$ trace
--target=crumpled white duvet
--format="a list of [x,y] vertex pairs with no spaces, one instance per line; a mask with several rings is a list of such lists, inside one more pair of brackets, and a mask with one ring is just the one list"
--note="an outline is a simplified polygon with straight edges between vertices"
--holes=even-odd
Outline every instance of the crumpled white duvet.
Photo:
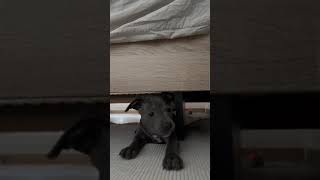
[[208,34],[210,27],[210,0],[111,0],[110,5],[110,43],[116,43],[131,42],[161,39],[170,39],[201,34]]

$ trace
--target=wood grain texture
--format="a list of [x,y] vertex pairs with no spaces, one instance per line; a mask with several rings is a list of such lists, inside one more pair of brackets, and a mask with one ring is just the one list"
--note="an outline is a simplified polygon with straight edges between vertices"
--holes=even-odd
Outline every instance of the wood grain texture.
[[281,92],[320,91],[320,20],[319,1],[311,0],[302,1],[298,0],[283,0],[279,1],[261,0],[254,1],[246,0],[228,0],[224,1],[215,1],[211,4],[215,9],[212,16],[212,29],[214,38],[213,43],[214,48],[212,68],[212,90],[218,93],[230,93],[253,92],[259,93],[272,92]]
[[50,1],[32,0],[28,1],[10,0],[0,0],[0,98],[66,97],[70,96],[74,97],[91,96],[104,97],[106,93],[106,89],[108,84],[108,70],[106,58],[110,56],[106,50],[108,34],[106,30],[108,21],[107,2],[99,0],[89,1],[84,0],[56,1]]
[[126,94],[151,93],[165,91],[195,91],[210,90],[209,84],[210,70],[210,42],[208,35],[199,36],[170,40],[161,40],[135,43],[119,44],[112,45],[110,51],[110,90],[111,94]]

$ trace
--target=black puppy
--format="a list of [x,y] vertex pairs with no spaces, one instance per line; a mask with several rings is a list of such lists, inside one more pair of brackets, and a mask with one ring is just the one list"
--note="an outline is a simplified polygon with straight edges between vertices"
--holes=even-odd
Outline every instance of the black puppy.
[[105,180],[109,179],[109,175],[107,173],[108,162],[107,155],[108,157],[107,140],[108,140],[107,133],[109,123],[102,119],[92,118],[86,118],[75,123],[71,128],[67,129],[64,133],[59,139],[47,156],[50,159],[54,159],[58,157],[62,150],[67,149],[73,149],[78,151],[89,156],[93,165],[96,167],[99,172],[99,180]]
[[132,143],[127,147],[121,150],[119,155],[125,159],[131,159],[135,158],[143,147],[148,143],[155,143],[162,144],[166,143],[167,147],[164,159],[163,160],[163,168],[167,170],[179,170],[183,168],[183,160],[179,157],[178,152],[179,145],[175,131],[175,122],[174,124],[175,113],[174,96],[169,93],[163,93],[159,95],[149,95],[137,96],[129,105],[126,110],[126,112],[130,109],[135,109],[140,113],[141,117],[139,127],[136,131],[136,134]]

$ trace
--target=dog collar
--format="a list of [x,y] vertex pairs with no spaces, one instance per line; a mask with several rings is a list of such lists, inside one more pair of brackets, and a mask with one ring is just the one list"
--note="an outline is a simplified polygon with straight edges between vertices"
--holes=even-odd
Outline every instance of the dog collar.
[[162,143],[163,141],[161,137],[157,135],[152,135],[152,137],[155,141],[156,140],[157,143]]
[[140,129],[142,129],[142,130],[147,136],[153,140],[158,143],[163,143],[164,142],[162,138],[163,137],[157,136],[159,135],[149,133],[144,127],[142,123],[140,121]]

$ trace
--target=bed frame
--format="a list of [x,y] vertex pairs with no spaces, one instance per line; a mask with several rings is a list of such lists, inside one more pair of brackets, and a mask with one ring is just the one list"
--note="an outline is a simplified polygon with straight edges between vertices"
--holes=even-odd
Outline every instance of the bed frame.
[[170,40],[159,40],[142,42],[118,44],[111,44],[110,53],[110,95],[127,94],[156,93],[166,91],[179,91],[183,92],[188,91],[209,91],[210,89],[209,83],[210,69],[210,39],[209,35],[203,35],[199,36],[194,36]]
[[[27,2],[0,0],[0,60],[0,121],[3,131],[6,126],[8,131],[18,130],[37,129],[29,124],[41,126],[45,129],[51,128],[55,130],[65,125],[59,119],[63,113],[66,117],[75,116],[82,116],[84,108],[89,111],[106,102],[106,90],[109,78],[106,72],[108,54],[105,49],[105,40],[109,35],[104,31],[109,14],[105,9],[108,3],[101,1],[76,1],[60,2],[52,1],[44,2],[33,0]],[[26,117],[31,114],[35,118]],[[43,117],[46,111],[48,117]],[[47,120],[41,120],[41,116]],[[34,122],[30,122],[31,118]]]
[[[320,5],[315,1],[302,2],[298,0],[269,1],[265,0],[256,1],[238,0],[229,0],[225,1],[215,1],[211,4],[214,8],[212,23],[215,50],[212,63],[212,77],[211,81],[213,109],[212,114],[213,120],[211,124],[212,145],[213,179],[262,179],[249,173],[241,165],[240,150],[240,130],[247,129],[319,129],[319,106],[314,104],[320,101],[320,77],[319,38],[320,16],[316,7]],[[268,174],[269,179],[278,179],[277,174]],[[308,177],[299,177],[303,179]]]

